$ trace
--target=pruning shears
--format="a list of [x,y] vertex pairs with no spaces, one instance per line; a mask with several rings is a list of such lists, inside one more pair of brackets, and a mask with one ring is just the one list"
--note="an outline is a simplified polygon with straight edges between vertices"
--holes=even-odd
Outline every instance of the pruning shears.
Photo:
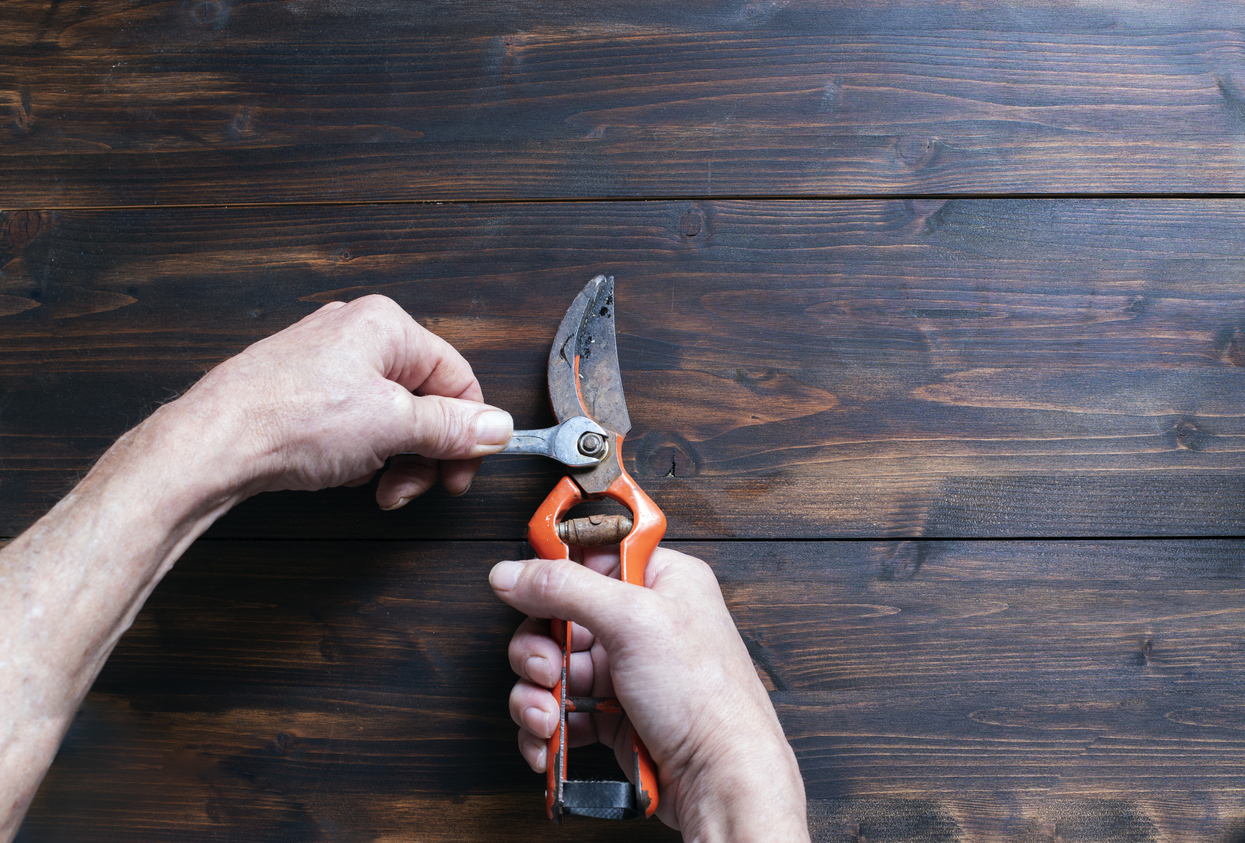
[[[563,462],[569,470],[544,501],[528,524],[528,541],[541,559],[569,558],[569,545],[620,543],[620,579],[643,587],[647,562],[666,531],[666,517],[622,466],[621,445],[631,425],[624,399],[616,345],[613,277],[598,275],[573,300],[556,333],[548,363],[548,391],[558,425],[542,431],[517,431],[504,453],[540,453]],[[559,723],[548,743],[546,806],[549,817],[560,824],[564,814],[623,820],[651,816],[658,807],[657,769],[646,747],[631,729],[633,783],[567,780],[567,716],[569,712],[623,712],[616,699],[568,697],[572,623],[553,619],[550,627],[562,650],[561,677],[552,690],[560,705]],[[580,501],[611,498],[630,510],[631,516],[609,516],[563,521],[563,515]]]

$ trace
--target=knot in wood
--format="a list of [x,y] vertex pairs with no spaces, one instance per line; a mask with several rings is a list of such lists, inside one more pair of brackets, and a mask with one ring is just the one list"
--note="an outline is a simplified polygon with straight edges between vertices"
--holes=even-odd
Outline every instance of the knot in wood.
[[679,229],[682,234],[687,237],[694,237],[701,232],[704,222],[704,214],[698,209],[693,209],[685,213],[680,220]]
[[915,198],[909,201],[914,216],[921,218],[927,218],[939,212],[946,204],[948,200],[940,198]]
[[229,126],[229,132],[233,137],[238,138],[248,135],[252,132],[252,123],[249,109],[244,107],[235,115]]
[[930,164],[934,158],[937,150],[937,139],[926,136],[903,136],[896,142],[896,154],[899,159],[912,170],[919,170]]
[[654,478],[677,477],[686,477],[698,474],[700,461],[695,449],[689,441],[673,433],[658,431],[651,431],[644,436],[639,445],[636,456],[636,469],[642,476]]
[[201,0],[192,5],[190,15],[195,24],[202,27],[217,30],[222,29],[229,17],[229,7],[220,0]]
[[1245,366],[1245,324],[1228,325],[1218,333],[1215,340],[1215,345],[1221,360],[1237,367]]
[[1186,419],[1179,422],[1173,427],[1175,448],[1183,450],[1196,451],[1203,450],[1206,444],[1206,436],[1193,422]]
[[22,248],[37,237],[42,227],[40,212],[32,210],[20,210],[11,214],[5,225],[4,230],[5,237],[14,248]]

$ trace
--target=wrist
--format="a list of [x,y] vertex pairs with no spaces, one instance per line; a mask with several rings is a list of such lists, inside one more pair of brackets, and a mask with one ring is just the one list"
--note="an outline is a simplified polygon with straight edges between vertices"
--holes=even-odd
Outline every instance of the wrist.
[[5,791],[9,801],[0,807],[0,841],[13,833],[78,706],[114,645],[132,622],[145,599],[185,548],[238,498],[217,432],[208,436],[202,428],[213,419],[200,419],[176,402],[161,409],[117,441],[67,497],[0,552],[0,617],[7,621],[0,639],[0,698],[6,702],[0,713],[0,782],[11,783]]
[[678,820],[684,839],[692,843],[733,843],[737,841],[779,841],[791,843],[808,840],[807,815],[803,782],[794,753],[781,735],[777,740],[758,739],[749,743],[738,743],[709,758],[678,792]]
[[[187,530],[200,534],[214,519],[255,492],[249,487],[255,483],[239,445],[245,438],[239,425],[217,407],[203,406],[188,396],[161,407],[138,426],[123,436],[101,462],[101,467],[116,475],[113,481],[132,486],[139,498],[155,505],[144,508],[154,525],[171,532]],[[103,465],[115,453],[118,458],[116,467]]]
[[[22,618],[18,636],[0,642],[13,653],[11,679],[45,691],[23,696],[28,721],[48,720],[58,736],[120,635],[128,628],[144,600],[188,545],[236,500],[214,475],[214,460],[206,449],[196,451],[197,439],[182,409],[167,405],[118,440],[65,499],[9,545],[0,559],[0,577],[10,585],[0,596],[0,617]],[[5,698],[5,677],[0,675],[0,698]]]
[[178,399],[161,406],[129,434],[158,448],[163,457],[161,469],[178,468],[173,482],[193,500],[203,502],[225,499],[226,509],[264,490],[268,478],[264,469],[271,461],[271,443],[265,442],[262,432],[272,426],[254,417],[264,415],[253,408],[249,414],[244,408],[256,403],[248,392],[237,385],[237,378],[229,375],[247,358],[245,353],[210,371]]
[[220,419],[181,399],[161,407],[140,424],[126,433],[103,455],[75,490],[50,513],[56,523],[66,518],[84,534],[112,540],[128,551],[118,558],[133,576],[162,576],[183,550],[219,516],[246,496],[238,465],[234,465],[228,447],[229,434]]

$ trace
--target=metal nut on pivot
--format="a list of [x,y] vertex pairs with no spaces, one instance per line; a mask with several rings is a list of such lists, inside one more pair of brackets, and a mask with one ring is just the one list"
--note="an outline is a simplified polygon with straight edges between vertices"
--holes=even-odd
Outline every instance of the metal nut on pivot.
[[[513,454],[538,454],[552,458],[570,467],[586,467],[600,463],[607,451],[609,435],[605,429],[586,416],[576,415],[553,427],[536,430],[516,430],[502,452]],[[584,439],[588,433],[599,439],[595,453],[588,451],[594,444]]]
[[582,434],[578,441],[578,449],[581,454],[588,457],[599,457],[603,455],[607,444],[605,438],[599,434],[592,432],[587,432]]

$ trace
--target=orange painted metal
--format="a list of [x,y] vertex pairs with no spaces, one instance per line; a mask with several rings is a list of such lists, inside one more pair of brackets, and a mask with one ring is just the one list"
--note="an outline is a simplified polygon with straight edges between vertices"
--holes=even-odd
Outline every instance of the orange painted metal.
[[[623,468],[619,446],[622,440],[620,435],[605,462],[613,462],[604,469],[618,475],[603,493],[587,495],[570,475],[561,479],[529,522],[527,539],[540,558],[570,558],[569,547],[558,536],[557,525],[567,511],[581,501],[606,497],[614,500],[631,510],[634,527],[620,544],[620,579],[633,585],[644,586],[647,563],[665,533],[666,521],[664,514]],[[548,743],[546,806],[550,818],[560,822],[558,808],[561,804],[562,784],[567,780],[566,683],[569,677],[569,663],[572,647],[570,622],[554,619],[551,623],[552,634],[562,647],[562,672],[552,692],[560,702],[559,723]],[[647,817],[656,812],[659,799],[656,767],[646,747],[632,729],[633,770],[637,807]]]
[[[622,442],[631,425],[624,398],[616,348],[613,278],[600,275],[590,280],[568,309],[555,336],[549,359],[548,374],[550,402],[561,425],[576,417],[587,417],[605,432],[606,455],[594,467],[568,467],[568,475],[560,480],[529,522],[528,541],[541,558],[570,558],[569,547],[559,535],[559,523],[568,510],[581,501],[611,498],[630,511],[632,527],[620,541],[620,579],[643,588],[647,563],[666,530],[665,516],[625,470],[622,459]],[[605,817],[651,816],[658,808],[657,770],[650,754],[633,729],[631,735],[633,787],[623,794],[614,791],[609,804],[584,804],[585,782],[575,782],[576,797],[567,803],[567,711],[567,701],[572,629],[568,621],[553,619],[550,632],[562,649],[562,671],[553,691],[559,702],[560,720],[548,744],[546,806],[550,818],[560,823],[565,812]]]

